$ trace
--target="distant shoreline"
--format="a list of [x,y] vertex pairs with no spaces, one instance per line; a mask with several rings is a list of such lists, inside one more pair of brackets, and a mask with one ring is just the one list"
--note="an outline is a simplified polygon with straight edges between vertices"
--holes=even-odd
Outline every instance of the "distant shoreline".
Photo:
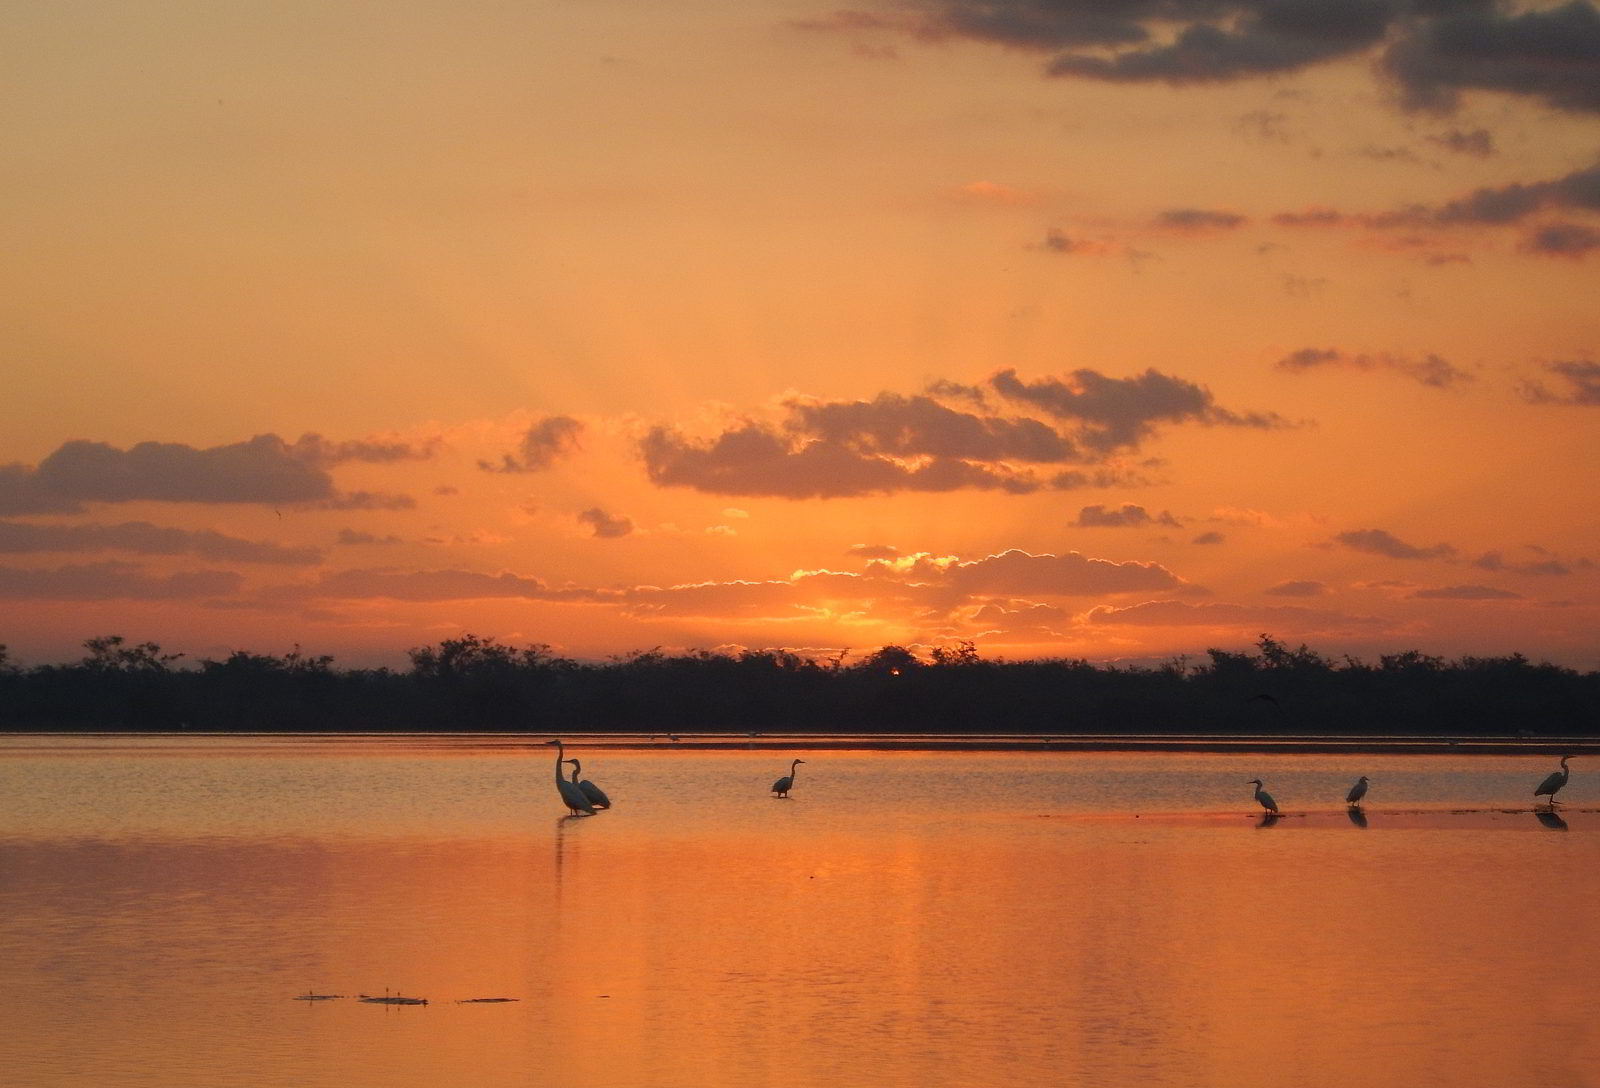
[[76,739],[114,745],[119,741],[142,748],[160,740],[293,744],[321,747],[376,741],[431,747],[541,748],[558,735],[572,748],[643,751],[878,751],[1109,752],[1312,754],[1600,755],[1600,740],[1571,737],[1462,737],[1253,734],[1162,735],[1156,734],[1000,734],[696,733],[665,734],[564,732],[304,732],[29,730],[0,732],[0,753],[17,742]]

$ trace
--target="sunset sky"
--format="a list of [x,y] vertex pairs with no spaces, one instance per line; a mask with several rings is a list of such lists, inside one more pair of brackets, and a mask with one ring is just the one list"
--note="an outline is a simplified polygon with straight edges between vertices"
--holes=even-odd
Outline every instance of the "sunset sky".
[[84,638],[117,633],[194,659],[302,648],[346,666],[405,664],[405,650],[469,632],[577,657],[781,647],[819,655],[971,640],[984,658],[1144,663],[1250,647],[1262,632],[1333,656],[1522,654],[1586,670],[1600,668],[1600,5],[1457,0],[459,0],[16,2],[0,11],[5,38],[0,473],[0,641],[23,666],[79,658]]

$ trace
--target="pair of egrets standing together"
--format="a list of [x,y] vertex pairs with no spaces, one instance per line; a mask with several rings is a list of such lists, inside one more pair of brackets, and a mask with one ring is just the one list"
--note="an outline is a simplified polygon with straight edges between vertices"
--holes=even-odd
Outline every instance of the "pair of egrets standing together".
[[[1563,756],[1560,760],[1561,769],[1549,774],[1534,790],[1534,797],[1548,796],[1551,808],[1557,804],[1555,794],[1566,785],[1570,774],[1567,764],[1571,756]],[[1275,801],[1264,789],[1261,779],[1252,779],[1247,782],[1255,786],[1254,797],[1268,813],[1277,813],[1278,809]],[[1346,804],[1358,805],[1368,791],[1369,779],[1363,775],[1358,779],[1347,793]]]
[[[555,764],[555,782],[559,795],[571,814],[595,815],[596,809],[608,809],[610,805],[609,797],[590,780],[580,780],[581,764],[579,759],[564,759],[564,744],[559,739],[548,742],[557,746],[558,752]],[[781,798],[786,798],[793,785],[798,766],[806,761],[796,758],[791,763],[790,773],[775,780],[771,791]],[[573,766],[570,780],[563,777],[562,766],[569,763]]]

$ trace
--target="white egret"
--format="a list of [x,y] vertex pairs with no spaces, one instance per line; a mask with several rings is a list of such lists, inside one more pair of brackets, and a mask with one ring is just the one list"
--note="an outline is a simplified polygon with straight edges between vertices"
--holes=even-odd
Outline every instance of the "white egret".
[[564,761],[564,743],[558,739],[548,742],[557,746],[558,752],[555,767],[555,783],[561,799],[572,815],[584,814],[595,815],[595,809],[578,785],[564,779],[561,768]]
[[1369,780],[1367,776],[1361,776],[1354,784],[1347,794],[1346,799],[1347,804],[1358,805],[1368,790]]
[[1272,797],[1262,789],[1262,781],[1257,779],[1247,781],[1255,786],[1254,797],[1268,813],[1276,814],[1278,810],[1276,803]]
[[574,768],[571,775],[571,782],[576,784],[594,808],[607,809],[612,806],[608,797],[603,790],[591,781],[587,780],[579,780],[581,769],[580,761],[576,758],[567,760]]
[[1567,784],[1570,773],[1567,763],[1571,756],[1563,756],[1560,760],[1561,770],[1550,774],[1538,785],[1534,792],[1536,798],[1543,795],[1549,795],[1549,803],[1553,808],[1557,803],[1554,795]]
[[788,796],[789,791],[793,785],[797,766],[805,761],[797,758],[792,761],[790,773],[777,779],[773,784],[772,791],[778,797],[783,798]]

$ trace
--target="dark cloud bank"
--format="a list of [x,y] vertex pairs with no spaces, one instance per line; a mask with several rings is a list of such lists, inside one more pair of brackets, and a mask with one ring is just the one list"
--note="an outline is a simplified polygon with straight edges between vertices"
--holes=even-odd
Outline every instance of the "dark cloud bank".
[[1524,96],[1570,111],[1600,112],[1600,9],[1585,0],[1554,6],[1470,0],[921,0],[905,0],[896,6],[840,12],[830,19],[806,24],[812,29],[857,34],[885,34],[926,39],[966,39],[1044,55],[1043,72],[1050,77],[1182,85],[1216,83],[1289,72],[1353,56],[1370,55],[1407,108],[1442,112],[1454,109],[1463,91],[1489,91]]

